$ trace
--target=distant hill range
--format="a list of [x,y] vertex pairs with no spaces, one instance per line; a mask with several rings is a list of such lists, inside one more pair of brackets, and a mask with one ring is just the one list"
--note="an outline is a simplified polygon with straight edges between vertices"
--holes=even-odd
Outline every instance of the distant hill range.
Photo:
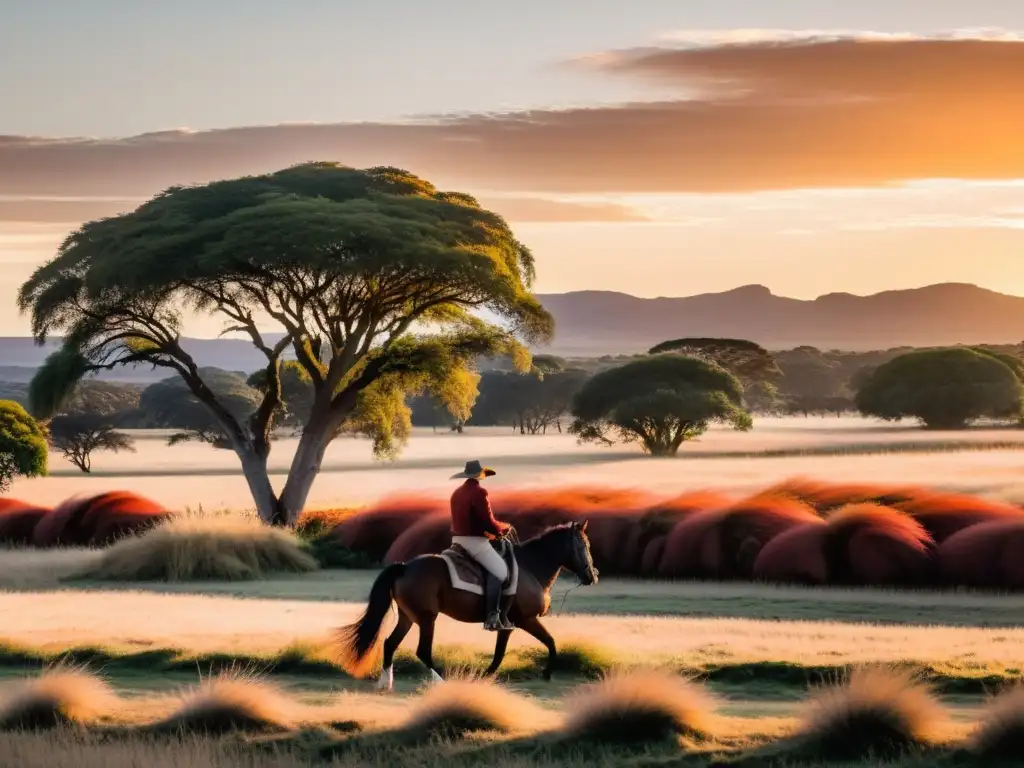
[[[804,345],[853,351],[876,350],[902,346],[926,347],[960,344],[1018,344],[1024,337],[1024,297],[1009,296],[967,284],[940,284],[912,290],[889,291],[869,296],[835,293],[807,301],[776,296],[763,286],[751,285],[725,292],[678,298],[643,299],[616,292],[586,291],[538,296],[556,318],[556,338],[548,352],[566,356],[594,356],[639,353],[662,341],[682,337],[726,337],[751,339],[774,351]],[[200,365],[250,373],[262,366],[264,358],[249,342],[239,339],[183,339],[183,345]],[[60,344],[56,339],[41,348],[25,337],[0,337],[0,381],[30,381],[34,369]],[[153,381],[170,375],[170,371],[143,366],[106,373],[103,378],[138,382]]]
[[724,337],[750,339],[773,351],[806,345],[827,349],[861,351],[906,346],[923,347],[962,344],[1018,344],[1024,337],[1024,297],[1006,295],[967,284],[948,283],[907,290],[888,291],[868,296],[834,292],[809,301],[776,296],[765,286],[749,285],[725,292],[678,298],[643,299],[616,292],[586,291],[538,296],[556,319],[556,337],[550,352],[568,356],[641,353],[660,341],[682,337]]

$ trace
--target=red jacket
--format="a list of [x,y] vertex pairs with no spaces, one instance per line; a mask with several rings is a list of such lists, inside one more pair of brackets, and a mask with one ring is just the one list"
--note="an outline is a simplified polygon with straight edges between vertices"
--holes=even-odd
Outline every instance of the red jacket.
[[505,533],[510,526],[495,519],[490,506],[486,489],[475,479],[469,479],[452,494],[450,502],[452,519],[452,535],[457,536],[478,537],[489,536],[499,536]]

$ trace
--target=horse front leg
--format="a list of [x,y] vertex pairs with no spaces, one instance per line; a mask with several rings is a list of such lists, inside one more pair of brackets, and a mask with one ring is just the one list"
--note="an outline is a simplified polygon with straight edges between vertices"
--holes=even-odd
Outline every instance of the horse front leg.
[[396,627],[383,643],[383,662],[381,674],[376,684],[376,690],[385,690],[389,692],[393,690],[393,660],[396,651],[411,629],[412,620],[399,608]]
[[557,660],[557,650],[555,642],[553,638],[537,617],[532,617],[522,621],[519,626],[522,630],[526,632],[543,644],[548,649],[548,658],[543,672],[543,676],[546,681],[550,681],[555,664]]
[[508,643],[513,630],[500,630],[497,634],[495,649],[492,661],[490,665],[484,673],[486,677],[493,676],[501,664],[507,649]]

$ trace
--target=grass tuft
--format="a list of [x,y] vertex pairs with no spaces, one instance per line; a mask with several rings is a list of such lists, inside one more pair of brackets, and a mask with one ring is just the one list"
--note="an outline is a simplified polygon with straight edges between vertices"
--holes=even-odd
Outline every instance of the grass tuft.
[[972,752],[983,758],[990,760],[1017,760],[1024,756],[1024,684],[1019,684],[1006,690],[992,699],[982,712],[979,726],[972,735],[969,745]]
[[400,731],[402,735],[413,741],[423,741],[435,739],[456,740],[475,732],[497,732],[505,734],[523,732],[533,727],[545,715],[532,702],[511,692],[490,680],[449,678],[446,682],[435,685],[427,690],[415,704],[410,717]]
[[159,733],[216,735],[234,732],[279,732],[292,730],[297,722],[297,704],[289,699],[276,687],[251,675],[236,673],[227,673],[205,680],[195,689],[183,695],[178,707],[168,716],[152,725],[151,729]]
[[130,581],[250,580],[281,572],[309,572],[319,568],[316,559],[304,549],[299,541],[292,533],[269,527],[257,521],[239,517],[212,517],[180,516],[162,524],[140,536],[123,539],[108,549],[89,577],[107,580]]
[[81,726],[92,723],[113,711],[118,703],[118,697],[102,679],[82,669],[59,665],[36,677],[10,684],[0,694],[0,730],[39,730],[56,728],[62,726]]
[[855,669],[844,683],[821,688],[808,702],[797,737],[797,749],[810,759],[826,761],[835,760],[890,759],[928,747],[946,721],[946,714],[928,686],[921,682],[909,671],[874,667]]
[[569,715],[565,727],[565,735],[576,740],[609,744],[631,744],[663,742],[688,737],[705,738],[710,732],[714,717],[714,701],[702,687],[667,672],[646,670],[611,674],[600,681],[584,686],[567,704]]

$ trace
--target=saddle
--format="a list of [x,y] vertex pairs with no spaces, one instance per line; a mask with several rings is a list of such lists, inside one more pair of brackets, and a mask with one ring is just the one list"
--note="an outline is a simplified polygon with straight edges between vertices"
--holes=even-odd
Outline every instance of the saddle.
[[[447,563],[452,586],[456,590],[464,591],[483,596],[485,580],[488,576],[484,568],[478,563],[459,545],[453,544],[438,555]],[[519,570],[512,546],[507,540],[491,544],[502,557],[508,567],[509,576],[503,586],[502,595],[514,595],[518,587]]]

